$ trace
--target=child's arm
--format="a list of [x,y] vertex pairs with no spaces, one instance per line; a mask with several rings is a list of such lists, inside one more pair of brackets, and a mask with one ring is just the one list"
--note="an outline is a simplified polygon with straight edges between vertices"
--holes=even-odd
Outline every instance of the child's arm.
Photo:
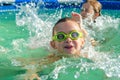
[[49,56],[42,58],[23,58],[15,59],[20,62],[21,62],[21,67],[25,68],[27,70],[25,74],[23,75],[25,76],[24,79],[27,80],[32,80],[36,79],[37,80],[41,80],[37,73],[38,72],[40,72],[43,68],[44,70],[44,66],[48,65],[55,62],[55,61],[59,61],[58,60],[62,58],[58,56],[57,56],[54,54],[50,54]]

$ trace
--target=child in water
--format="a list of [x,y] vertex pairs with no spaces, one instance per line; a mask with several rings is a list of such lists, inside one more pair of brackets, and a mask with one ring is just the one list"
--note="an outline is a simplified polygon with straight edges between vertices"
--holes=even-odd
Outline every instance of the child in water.
[[[64,58],[79,58],[81,57],[88,58],[87,54],[82,53],[81,49],[82,50],[83,48],[85,43],[86,35],[87,37],[85,29],[82,28],[82,18],[83,17],[79,16],[80,20],[79,22],[72,18],[66,17],[59,20],[57,22],[54,26],[52,30],[52,40],[50,42],[51,47],[56,50],[56,52],[44,58],[38,60],[40,61],[37,63],[36,59],[31,59],[32,63],[31,64],[35,66],[36,65],[34,64],[39,64],[36,66],[39,66],[37,70],[36,68],[38,67],[35,67],[35,69],[31,68],[33,69],[28,69],[27,73],[26,74],[26,79],[24,80],[41,80],[37,73],[38,72],[43,72],[44,75],[44,69],[47,69],[45,68],[40,68],[45,65],[45,66],[53,63]],[[33,62],[34,61],[36,62]]]
[[[91,20],[95,21],[95,19],[101,15],[101,12],[102,6],[100,2],[96,0],[88,0],[84,3],[83,4],[81,9],[81,13],[80,13],[83,19],[90,18],[91,18]],[[73,17],[75,17],[80,14],[78,13],[73,12],[72,14],[72,18]],[[74,16],[74,15],[75,15],[75,16]]]
[[[66,58],[71,57],[87,57],[87,56],[82,54],[81,51],[81,50],[84,46],[85,42],[86,32],[82,27],[82,22],[81,25],[79,24],[81,21],[78,23],[77,21],[72,18],[67,17],[65,18],[60,19],[55,25],[54,24],[52,35],[52,40],[50,42],[51,47],[57,51],[57,53],[50,54],[49,56],[44,58],[43,61],[40,62],[39,65],[40,66],[46,65],[51,63],[55,63],[54,62],[66,57]],[[35,79],[39,80],[41,79],[37,76],[38,75],[34,73],[29,77],[30,79],[31,80]],[[28,73],[29,73],[34,70],[28,70],[27,74]],[[80,20],[81,20],[81,16],[79,16]]]
[[52,47],[53,48],[55,49],[60,53],[56,55],[60,55],[59,54],[64,56],[66,55],[67,56],[72,56],[70,55],[75,56],[81,56],[81,53],[80,52],[84,45],[85,41],[85,31],[82,27],[82,25],[79,25],[78,22],[77,23],[74,19],[70,18],[65,18],[61,19],[57,22],[53,28],[53,34],[52,32],[53,37],[52,41],[50,43]]
[[94,1],[91,0],[86,2],[85,2],[82,7],[81,12],[82,13],[80,13],[83,19],[88,17],[91,16],[92,20],[95,21],[95,19],[101,15],[101,12],[102,6],[100,2],[96,0],[97,1],[92,0]]
[[[79,15],[81,14],[82,18],[85,22],[85,24],[87,27],[88,28],[91,30],[93,30],[94,26],[92,25],[91,24],[91,23],[95,23],[97,18],[101,15],[101,10],[102,6],[100,2],[96,0],[86,0],[85,4],[84,2],[81,9],[81,12],[80,14],[75,12],[72,12],[72,18],[77,19],[75,20],[79,20]],[[89,39],[91,40],[91,44],[94,46],[95,46],[99,43],[93,38]]]

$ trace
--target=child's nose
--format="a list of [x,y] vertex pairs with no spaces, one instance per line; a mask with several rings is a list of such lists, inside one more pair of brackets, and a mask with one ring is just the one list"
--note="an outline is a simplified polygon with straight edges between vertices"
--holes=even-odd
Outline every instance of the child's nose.
[[71,42],[73,40],[69,37],[64,41],[67,43]]

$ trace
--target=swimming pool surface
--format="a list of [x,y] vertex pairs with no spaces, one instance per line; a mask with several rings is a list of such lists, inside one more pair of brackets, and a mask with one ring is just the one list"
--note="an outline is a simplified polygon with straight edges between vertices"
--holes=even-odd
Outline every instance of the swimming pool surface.
[[[40,8],[32,7],[28,5],[29,6],[22,6],[20,11],[10,11],[0,12],[0,72],[0,80],[22,80],[25,75],[24,74],[26,70],[24,69],[26,68],[21,67],[21,62],[17,61],[17,58],[24,58],[28,59],[29,58],[34,58],[36,63],[37,64],[31,65],[28,64],[27,68],[37,68],[39,67],[37,61],[41,58],[46,56],[50,53],[51,49],[49,45],[49,42],[51,39],[52,28],[55,22],[59,19],[66,16],[71,16],[70,14],[72,11],[79,12],[81,11],[77,8],[70,8],[54,9]],[[96,58],[95,57],[97,58],[94,63],[90,60],[82,58],[76,59],[63,59],[52,64],[48,67],[44,67],[46,68],[41,72],[43,73],[37,72],[41,76],[42,80],[68,80],[66,79],[73,80],[119,80],[120,78],[120,65],[120,35],[120,10],[102,10],[102,14],[101,18],[99,18],[97,23],[92,25],[96,26],[94,27],[95,31],[92,31],[88,29],[87,30],[92,33],[96,33],[93,35],[97,40],[102,41],[100,45],[94,48],[88,45],[87,46],[87,50],[91,57],[94,53],[95,53],[99,54],[92,57]],[[28,61],[26,60],[26,64],[30,62],[32,60]],[[105,76],[107,75],[108,77]]]

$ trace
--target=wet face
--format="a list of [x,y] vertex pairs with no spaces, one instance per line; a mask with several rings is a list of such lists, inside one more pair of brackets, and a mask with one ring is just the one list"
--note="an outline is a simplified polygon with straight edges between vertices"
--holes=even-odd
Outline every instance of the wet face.
[[84,3],[82,7],[81,14],[81,15],[83,19],[88,17],[89,16],[93,16],[94,14],[94,10],[92,6],[88,3]]
[[[72,39],[68,37],[68,38],[63,41],[58,42],[60,41],[51,41],[51,46],[56,49],[59,50],[57,51],[63,54],[68,54],[79,55],[80,53],[80,51],[84,43],[84,39],[83,38],[79,38],[76,40],[72,40]],[[80,30],[79,26],[76,22],[72,21],[65,21],[67,22],[62,22],[57,24],[55,29],[54,34],[57,34],[59,32],[63,32],[67,34],[68,34],[72,31],[75,30],[80,32]]]

